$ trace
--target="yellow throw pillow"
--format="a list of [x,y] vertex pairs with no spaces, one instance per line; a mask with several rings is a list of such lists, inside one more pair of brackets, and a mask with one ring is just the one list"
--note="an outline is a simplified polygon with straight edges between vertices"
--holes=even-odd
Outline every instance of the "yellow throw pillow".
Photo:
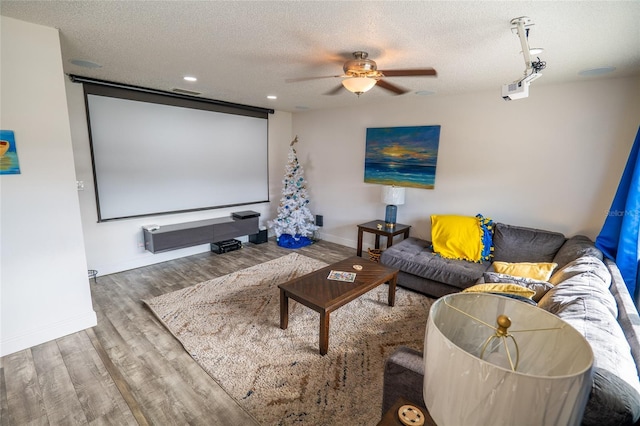
[[529,278],[542,281],[548,281],[553,271],[557,267],[557,263],[531,263],[527,262],[515,263],[510,263],[498,261],[494,261],[493,265],[495,272],[509,275],[519,277]]
[[444,258],[455,259],[461,259],[474,262],[479,262],[482,258],[483,245],[482,240],[483,232],[481,228],[477,217],[450,215],[431,215],[432,231],[432,237],[433,251]]
[[485,284],[478,284],[471,287],[465,289],[463,292],[475,292],[492,293],[511,294],[521,296],[530,299],[535,295],[535,291],[519,285],[518,284],[504,283],[487,283]]

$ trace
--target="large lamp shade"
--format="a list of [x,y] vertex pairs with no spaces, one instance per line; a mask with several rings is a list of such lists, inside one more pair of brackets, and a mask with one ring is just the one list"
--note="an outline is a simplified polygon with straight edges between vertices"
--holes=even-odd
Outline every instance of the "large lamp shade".
[[[425,403],[433,419],[438,426],[459,425],[580,425],[591,387],[593,355],[590,345],[574,328],[556,316],[527,303],[503,296],[481,293],[456,293],[438,299],[431,307],[425,338],[425,375],[423,393]],[[508,317],[511,324],[507,331],[497,338],[498,344],[487,344],[492,335],[500,335],[500,327],[495,324],[500,315]]]

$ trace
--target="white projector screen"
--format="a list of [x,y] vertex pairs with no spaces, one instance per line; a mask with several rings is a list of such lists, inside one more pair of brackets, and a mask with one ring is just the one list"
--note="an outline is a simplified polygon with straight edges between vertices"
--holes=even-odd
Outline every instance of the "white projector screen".
[[234,206],[268,201],[268,121],[266,112],[239,112],[226,106],[210,105],[202,101],[145,93],[140,94],[127,90],[102,87],[84,84],[90,134],[98,210],[98,221]]

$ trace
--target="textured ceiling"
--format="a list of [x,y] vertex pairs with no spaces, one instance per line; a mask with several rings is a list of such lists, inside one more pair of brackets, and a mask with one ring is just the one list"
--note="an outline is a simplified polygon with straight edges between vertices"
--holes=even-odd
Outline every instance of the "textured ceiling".
[[[439,77],[389,77],[387,81],[411,90],[405,97],[415,97],[417,91],[435,92],[434,96],[493,89],[499,97],[502,85],[521,78],[524,70],[519,38],[510,28],[511,18],[529,16],[535,22],[529,34],[530,47],[543,47],[546,51],[538,56],[548,64],[543,76],[532,84],[532,94],[536,86],[593,78],[605,78],[640,75],[640,1],[517,1],[503,2],[411,1],[346,2],[304,1],[71,1],[1,1],[1,15],[60,29],[64,72],[106,80],[163,90],[179,88],[201,92],[203,97],[287,111],[361,105],[385,101],[395,95],[377,87],[358,98],[345,90],[334,96],[323,95],[341,83],[338,77],[291,83],[284,81],[292,78],[340,75],[343,63],[354,50],[365,50],[381,69],[435,67]],[[577,75],[580,70],[613,66],[615,71],[600,77]],[[101,63],[101,68],[84,68],[70,63],[73,58]],[[190,83],[182,79],[186,74],[197,76],[198,82]],[[267,100],[266,95],[277,95],[278,100]]]

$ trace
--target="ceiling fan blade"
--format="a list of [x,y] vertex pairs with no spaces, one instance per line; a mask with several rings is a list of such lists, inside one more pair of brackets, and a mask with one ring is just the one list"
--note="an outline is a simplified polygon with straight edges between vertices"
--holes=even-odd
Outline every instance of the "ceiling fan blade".
[[408,69],[386,70],[380,70],[381,73],[386,77],[416,76],[437,76],[436,70],[432,68],[425,68],[421,69]]
[[377,81],[377,86],[392,92],[398,95],[400,95],[409,92],[409,90],[407,90],[398,86],[392,84],[381,79]]
[[285,81],[286,83],[299,82],[312,80],[330,78],[334,78],[345,77],[342,75],[333,75],[331,76],[324,76],[314,77],[298,78],[286,79]]
[[326,95],[335,95],[341,92],[343,88],[343,86],[344,85],[340,84],[333,89],[323,94]]

